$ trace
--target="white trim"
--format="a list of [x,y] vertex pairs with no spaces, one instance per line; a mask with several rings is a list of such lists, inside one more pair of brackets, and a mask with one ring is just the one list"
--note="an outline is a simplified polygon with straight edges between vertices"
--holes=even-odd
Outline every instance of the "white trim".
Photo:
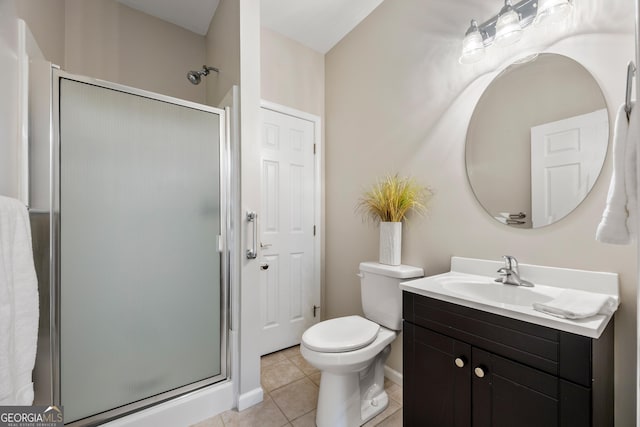
[[385,378],[386,378],[398,385],[401,386],[403,385],[403,374],[391,368],[387,365],[384,366],[384,370]]
[[[286,114],[294,117],[313,122],[319,126],[321,121],[320,117],[309,113],[286,106],[269,101],[261,100],[260,107],[284,114]],[[319,129],[316,129],[316,143],[320,140],[319,135],[320,137]]]
[[237,407],[240,387],[240,358],[239,354],[240,336],[240,309],[241,245],[240,241],[241,229],[241,222],[237,221],[240,210],[240,180],[239,109],[240,99],[239,86],[234,85],[227,93],[218,107],[226,109],[227,135],[226,139],[227,149],[228,187],[228,221],[230,233],[228,237],[229,265],[229,339],[230,361],[228,373],[234,385],[234,407]]
[[18,150],[17,161],[19,166],[18,185],[18,197],[26,207],[30,207],[29,192],[29,113],[28,109],[29,105],[29,57],[27,51],[27,36],[28,28],[22,19],[18,19],[18,50],[17,54],[18,66],[18,103],[17,107],[18,113]]
[[151,407],[105,424],[106,427],[152,427],[168,425],[176,426],[181,425],[185,426],[194,424],[216,415],[232,408],[234,399],[232,383],[228,381],[222,384],[215,384],[205,388]]
[[321,258],[323,229],[322,224],[322,190],[323,186],[322,177],[322,136],[321,117],[289,107],[265,100],[261,100],[260,105],[261,108],[270,110],[314,123],[314,142],[315,146],[314,167],[314,224],[316,227],[316,238],[314,241],[314,285],[319,291],[318,299],[313,303],[320,306],[320,312],[319,321],[324,313],[322,298],[323,291],[321,287],[321,270],[322,272]]
[[243,410],[259,403],[263,401],[264,396],[263,389],[259,387],[248,392],[240,395],[238,398],[238,403],[237,408],[239,412]]

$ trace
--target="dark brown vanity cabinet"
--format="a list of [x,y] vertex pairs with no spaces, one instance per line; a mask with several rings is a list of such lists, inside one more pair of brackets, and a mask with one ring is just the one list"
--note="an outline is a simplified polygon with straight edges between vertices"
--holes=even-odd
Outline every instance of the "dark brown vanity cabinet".
[[411,293],[403,292],[404,427],[557,427],[613,426],[613,321],[609,324],[599,339],[593,339],[505,317]]

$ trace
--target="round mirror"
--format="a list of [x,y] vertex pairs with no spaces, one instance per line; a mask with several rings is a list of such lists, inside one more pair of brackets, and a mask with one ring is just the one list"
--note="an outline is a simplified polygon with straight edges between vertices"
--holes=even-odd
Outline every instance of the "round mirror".
[[609,122],[605,99],[598,84],[590,73],[579,63],[562,55],[545,53],[528,62],[514,63],[495,78],[482,95],[476,106],[469,125],[466,142],[466,166],[469,182],[477,199],[487,212],[498,221],[518,228],[537,228],[554,223],[567,215],[581,203],[590,191],[600,173],[606,155],[609,136]]

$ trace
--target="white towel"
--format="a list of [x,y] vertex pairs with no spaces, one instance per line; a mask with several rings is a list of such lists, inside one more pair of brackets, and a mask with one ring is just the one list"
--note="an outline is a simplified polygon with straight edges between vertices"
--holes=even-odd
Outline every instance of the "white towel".
[[504,224],[507,224],[507,218],[506,218],[503,216],[494,216],[494,220],[495,219],[500,222]]
[[596,232],[596,240],[606,243],[617,244],[625,244],[629,243],[636,230],[637,194],[637,169],[636,148],[638,136],[637,121],[634,109],[628,121],[623,104],[618,111],[616,119],[613,141],[613,170],[607,198],[606,206]]
[[31,405],[33,401],[32,371],[35,364],[39,311],[37,281],[33,259],[29,218],[25,206],[17,200],[0,196],[0,405]]
[[578,319],[587,318],[599,314],[604,314],[609,315],[614,313],[618,306],[617,300],[609,295],[566,289],[561,292],[555,299],[547,303],[534,303],[532,307],[536,310],[553,316],[570,319]]

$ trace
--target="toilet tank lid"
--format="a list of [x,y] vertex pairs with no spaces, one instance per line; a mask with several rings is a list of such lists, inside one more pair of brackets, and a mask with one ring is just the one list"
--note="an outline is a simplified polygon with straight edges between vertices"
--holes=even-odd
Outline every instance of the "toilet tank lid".
[[376,262],[362,262],[359,267],[361,272],[367,272],[382,275],[393,278],[404,279],[423,277],[424,275],[424,270],[419,267],[404,265],[400,265],[394,266],[383,264]]

